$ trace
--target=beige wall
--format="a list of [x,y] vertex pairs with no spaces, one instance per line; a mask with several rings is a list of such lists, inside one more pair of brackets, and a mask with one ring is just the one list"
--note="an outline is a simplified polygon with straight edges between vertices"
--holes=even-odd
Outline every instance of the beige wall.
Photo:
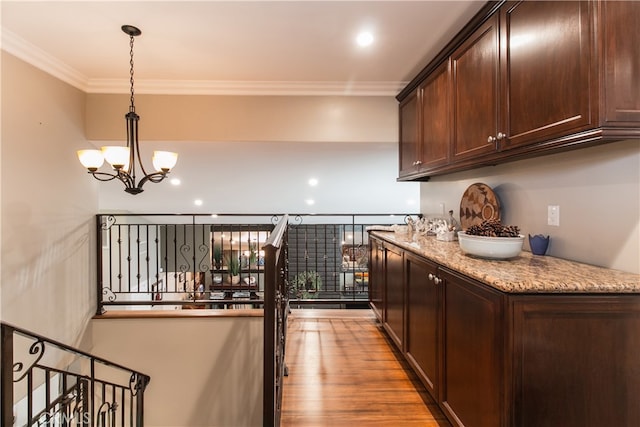
[[219,317],[215,318],[187,318],[119,319],[97,319],[92,322],[93,353],[102,357],[113,360],[151,376],[151,381],[145,393],[145,425],[153,427],[204,426],[209,427],[262,426],[263,342],[263,317]]
[[3,320],[73,345],[79,343],[95,307],[95,252],[93,217],[97,210],[97,186],[88,179],[78,180],[78,162],[74,151],[87,144],[84,134],[85,95],[81,92],[2,51],[2,111],[1,200],[0,207],[2,236],[0,258],[1,267],[0,288]]
[[[219,141],[302,142],[362,142],[369,143],[397,141],[397,103],[393,97],[351,96],[197,96],[175,95],[135,95],[136,112],[140,115],[140,139],[151,141]],[[87,137],[91,140],[123,140],[125,136],[124,115],[128,111],[129,99],[127,95],[88,94],[87,99]]]
[[[453,209],[458,218],[461,197],[468,186],[477,182],[483,182],[489,185],[500,198],[503,222],[519,226],[524,234],[542,234],[551,236],[549,255],[636,273],[640,273],[640,140],[629,140],[491,167],[438,177],[421,184],[421,212],[426,213],[439,212],[439,202],[445,202],[446,209]],[[560,205],[560,227],[547,226],[547,205]]]

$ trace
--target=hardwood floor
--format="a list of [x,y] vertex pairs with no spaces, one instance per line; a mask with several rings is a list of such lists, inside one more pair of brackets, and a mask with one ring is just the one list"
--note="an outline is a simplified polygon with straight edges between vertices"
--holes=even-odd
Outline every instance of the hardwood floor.
[[290,374],[284,379],[282,418],[281,423],[283,427],[294,427],[348,426],[352,427],[397,426],[451,426],[422,385],[409,369],[383,332],[381,327],[370,310],[350,310],[305,309],[293,310],[289,318],[286,354],[285,358]]

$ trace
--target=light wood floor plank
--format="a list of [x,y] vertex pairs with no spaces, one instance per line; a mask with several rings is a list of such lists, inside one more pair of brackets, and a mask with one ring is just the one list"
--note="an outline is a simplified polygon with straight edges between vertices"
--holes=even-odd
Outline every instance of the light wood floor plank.
[[356,427],[399,426],[446,427],[450,426],[422,385],[408,368],[401,356],[392,346],[370,310],[293,310],[289,318],[286,354],[289,376],[285,378],[283,392],[282,427],[338,427],[343,426]]

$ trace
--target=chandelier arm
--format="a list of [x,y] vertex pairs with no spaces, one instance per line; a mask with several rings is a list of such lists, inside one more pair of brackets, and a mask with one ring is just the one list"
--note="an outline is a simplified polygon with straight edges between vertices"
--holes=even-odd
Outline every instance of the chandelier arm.
[[[149,175],[146,171],[142,162],[141,154],[139,146],[138,133],[138,125],[139,117],[137,114],[133,113],[135,116],[135,120],[128,122],[131,129],[131,145],[132,143],[131,153],[137,153],[137,161],[143,176]],[[135,181],[135,166],[132,166],[133,176]],[[134,159],[132,159],[133,164]]]
[[112,174],[104,172],[92,171],[88,171],[89,174],[92,174],[95,179],[105,182],[110,181],[117,178],[119,179],[119,175],[116,174]]
[[135,179],[135,178],[127,172],[122,170],[120,170],[117,177],[125,186],[126,189],[136,188]]
[[145,175],[145,177],[141,179],[139,183],[137,184],[137,188],[141,190],[142,192],[142,186],[148,181],[154,183],[158,183],[165,179],[167,175],[167,173],[163,172],[156,172],[151,174]]
[[125,116],[126,122],[126,143],[129,150],[129,163],[126,172],[133,177],[135,182],[136,170],[136,157],[139,157],[139,153],[137,153],[137,147],[135,143],[135,139],[137,135],[135,131],[137,120],[139,120],[139,116],[133,111],[129,111]]

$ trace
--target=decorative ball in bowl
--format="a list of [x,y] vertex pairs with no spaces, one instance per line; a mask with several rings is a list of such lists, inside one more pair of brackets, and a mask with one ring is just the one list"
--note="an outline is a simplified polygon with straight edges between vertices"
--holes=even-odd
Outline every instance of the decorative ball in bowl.
[[483,258],[496,259],[506,259],[513,258],[519,255],[523,246],[525,235],[519,235],[516,237],[491,237],[467,234],[465,231],[459,231],[458,234],[459,245],[462,251],[466,254]]

